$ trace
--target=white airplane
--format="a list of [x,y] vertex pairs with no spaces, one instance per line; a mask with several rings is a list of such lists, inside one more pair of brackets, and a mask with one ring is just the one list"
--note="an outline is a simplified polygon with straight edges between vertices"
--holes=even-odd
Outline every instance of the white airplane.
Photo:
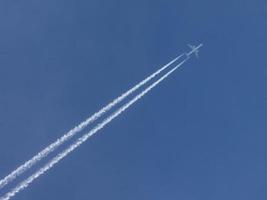
[[189,59],[191,55],[194,54],[195,54],[198,59],[199,57],[199,49],[204,45],[202,44],[201,44],[197,46],[192,45],[188,44],[188,45],[191,49],[192,50],[188,53],[186,53],[186,54]]

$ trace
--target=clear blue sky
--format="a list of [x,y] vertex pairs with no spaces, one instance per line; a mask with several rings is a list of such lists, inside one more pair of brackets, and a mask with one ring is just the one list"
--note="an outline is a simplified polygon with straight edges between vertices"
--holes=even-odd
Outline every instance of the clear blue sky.
[[0,178],[4,177],[13,169],[104,105],[177,55],[187,50],[186,43],[198,44],[202,41],[205,45],[200,53],[200,59],[193,59],[161,85],[76,151],[14,198],[20,200],[75,199],[178,200],[248,200],[252,199],[263,200],[267,198],[267,152],[266,141],[267,125],[266,121],[267,107],[267,70],[266,66],[267,24],[266,0],[230,0],[219,1],[209,0],[196,1],[190,0],[139,0],[135,1],[103,0],[78,1],[48,0],[44,1],[38,0],[1,0],[0,5]]

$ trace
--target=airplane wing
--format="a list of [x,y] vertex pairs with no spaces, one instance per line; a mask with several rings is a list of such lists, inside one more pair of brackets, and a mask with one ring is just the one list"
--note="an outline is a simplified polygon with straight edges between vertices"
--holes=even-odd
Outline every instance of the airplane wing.
[[189,47],[192,49],[196,48],[195,47],[195,46],[188,44],[188,48]]
[[199,57],[199,51],[196,51],[195,54],[198,59]]

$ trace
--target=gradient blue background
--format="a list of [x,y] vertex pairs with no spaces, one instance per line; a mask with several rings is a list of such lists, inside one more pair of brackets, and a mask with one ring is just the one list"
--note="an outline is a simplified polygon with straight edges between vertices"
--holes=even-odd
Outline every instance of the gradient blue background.
[[78,123],[177,55],[187,50],[186,43],[204,43],[200,59],[192,59],[171,77],[84,145],[14,198],[19,200],[76,199],[178,200],[248,200],[252,199],[263,200],[267,198],[267,125],[266,121],[267,107],[267,95],[266,91],[267,79],[266,51],[267,39],[267,2],[263,0],[226,0],[222,1],[206,0],[199,1],[187,0],[142,0],[136,1],[102,0],[78,1],[48,0],[44,1],[36,0],[1,0],[0,5],[0,177],[3,177],[16,167]]

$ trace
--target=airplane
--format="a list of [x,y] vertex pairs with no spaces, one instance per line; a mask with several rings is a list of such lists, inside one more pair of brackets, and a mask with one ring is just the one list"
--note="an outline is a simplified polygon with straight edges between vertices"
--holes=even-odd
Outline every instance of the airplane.
[[201,44],[197,46],[192,45],[188,44],[188,45],[191,49],[192,50],[188,53],[186,53],[187,57],[190,58],[191,54],[195,53],[193,54],[195,54],[197,58],[199,58],[199,54],[197,53],[199,53],[199,49],[204,45],[202,44]]

